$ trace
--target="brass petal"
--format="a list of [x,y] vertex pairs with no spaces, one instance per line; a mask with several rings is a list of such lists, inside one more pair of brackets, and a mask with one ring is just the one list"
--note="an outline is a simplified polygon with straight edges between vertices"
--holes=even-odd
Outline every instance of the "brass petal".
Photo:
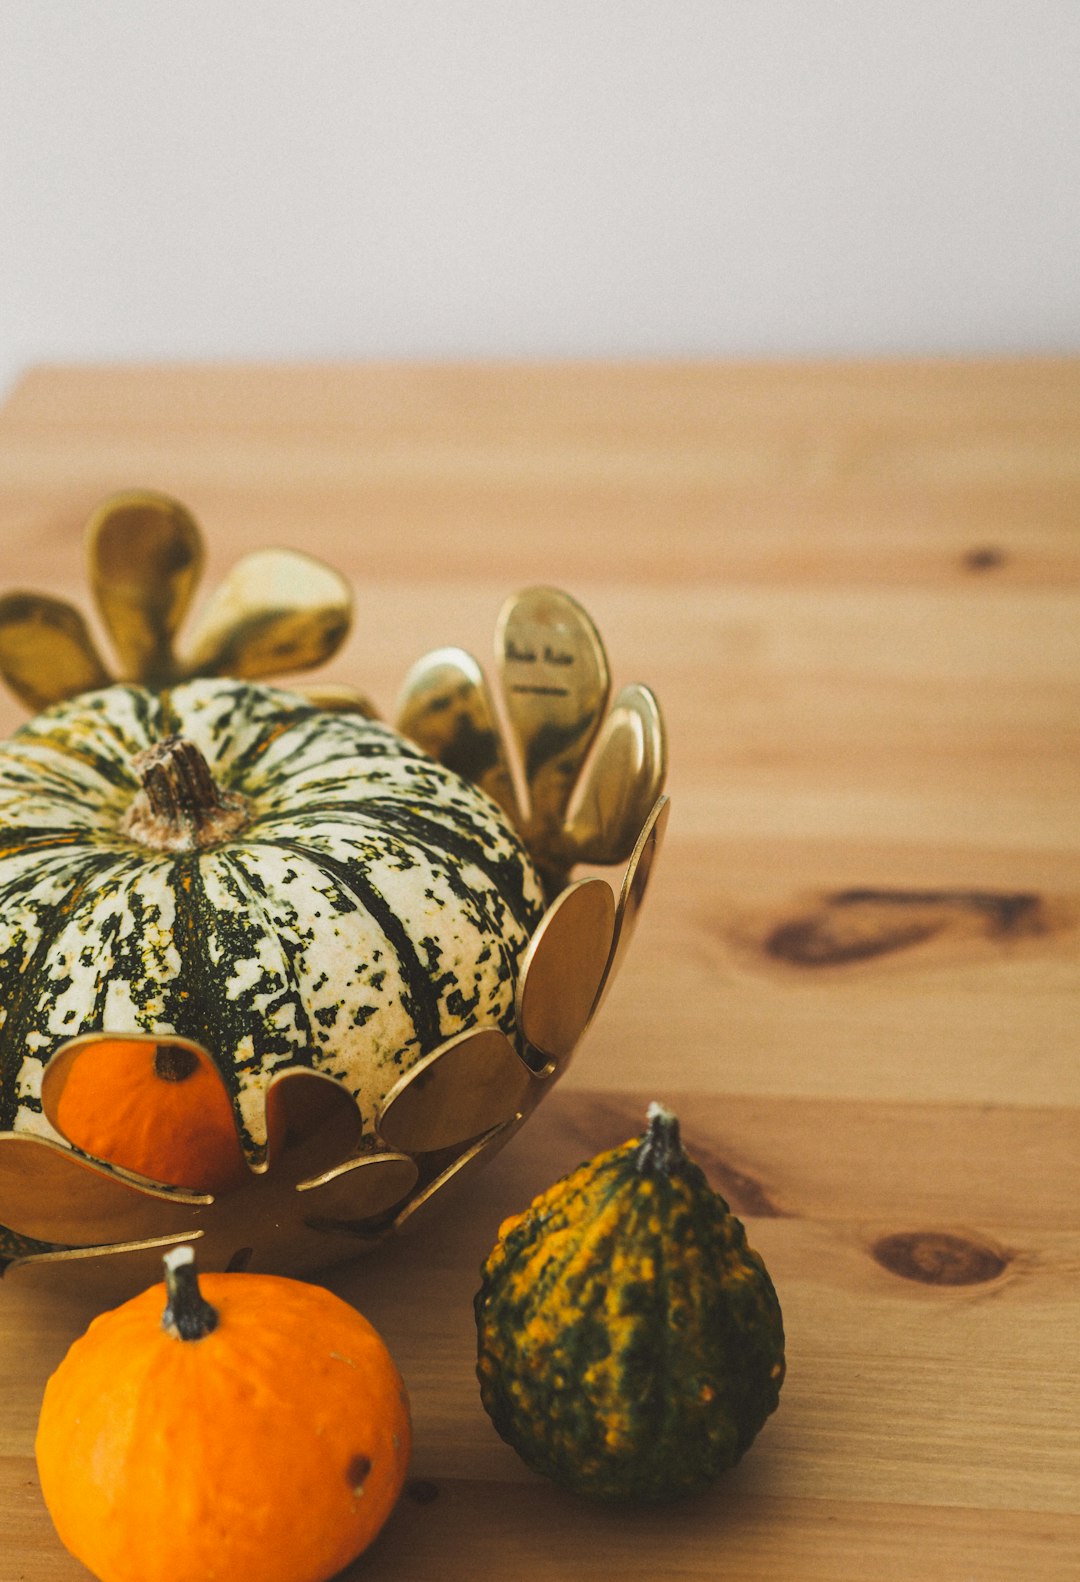
[[101,661],[83,616],[71,605],[45,595],[15,592],[0,598],[0,674],[20,701],[35,712],[76,694],[108,685],[111,680]]
[[576,809],[566,832],[580,862],[601,865],[625,862],[631,855],[646,819],[661,792],[666,774],[666,744],[662,718],[653,692],[638,683],[621,689],[601,730]]
[[628,864],[621,889],[610,956],[592,1013],[596,1014],[621,966],[633,934],[653,868],[666,831],[670,808],[670,799],[663,795],[657,801],[640,835]]
[[0,1133],[0,1221],[22,1235],[44,1240],[85,1245],[137,1240],[180,1232],[211,1199],[207,1196],[158,1186],[132,1174],[90,1161],[59,1143],[27,1133]]
[[[208,1209],[202,1209],[196,1222],[203,1233],[199,1251],[200,1265],[207,1269],[249,1269],[253,1272],[308,1273],[359,1253],[356,1235],[347,1229],[340,1230],[329,1222],[312,1227],[305,1222],[305,1215],[313,1205],[294,1183],[298,1160],[286,1150],[267,1176],[253,1178],[242,1190],[222,1196]],[[384,1186],[379,1198],[387,1196]]]
[[80,1299],[92,1299],[98,1307],[126,1299],[158,1283],[162,1274],[162,1255],[172,1246],[191,1241],[199,1247],[200,1268],[211,1267],[204,1261],[203,1242],[198,1232],[187,1232],[182,1234],[95,1247],[39,1254],[14,1260],[4,1272],[4,1280],[14,1279],[20,1288],[28,1288],[53,1298],[69,1297],[76,1291]]
[[344,1228],[351,1222],[371,1219],[384,1214],[401,1202],[414,1187],[419,1173],[415,1161],[403,1153],[387,1152],[367,1155],[347,1161],[316,1179],[302,1183],[297,1190],[303,1195],[301,1209],[306,1223],[316,1228]]
[[415,1229],[418,1217],[422,1221],[427,1217],[431,1204],[438,1199],[449,1182],[465,1177],[488,1162],[507,1142],[521,1123],[523,1116],[519,1114],[494,1128],[458,1154],[411,1198],[394,1220],[392,1228],[396,1231]]
[[397,729],[429,755],[488,793],[517,825],[522,821],[492,703],[480,665],[467,652],[458,648],[442,648],[423,656],[407,674],[395,711]]
[[609,959],[615,924],[615,902],[610,886],[600,878],[585,878],[566,888],[544,915],[525,953],[517,994],[516,1022],[525,1044],[525,1058],[537,1071],[563,1069],[588,1022]]
[[561,861],[561,831],[566,808],[590,746],[600,725],[610,689],[608,667],[602,642],[589,616],[570,596],[555,589],[538,586],[510,598],[500,614],[496,635],[496,660],[510,724],[520,749],[529,802],[524,836],[531,850],[545,863]]
[[390,1147],[423,1154],[464,1143],[512,1118],[522,1108],[534,1079],[501,1030],[490,1027],[465,1031],[438,1048],[404,1075],[387,1094],[377,1119],[377,1131]]
[[81,1298],[96,1298],[97,1305],[120,1303],[160,1281],[162,1254],[172,1246],[191,1242],[197,1249],[200,1269],[207,1272],[231,1268],[301,1277],[317,1275],[336,1264],[354,1260],[374,1238],[360,1239],[355,1233],[314,1231],[302,1227],[270,1226],[270,1236],[255,1249],[243,1244],[252,1227],[238,1222],[232,1236],[217,1227],[208,1235],[193,1229],[177,1236],[84,1249],[37,1254],[13,1260],[2,1276],[50,1297],[63,1298],[76,1290]]
[[147,491],[131,491],[112,496],[95,509],[86,526],[86,539],[92,592],[116,650],[124,678],[158,685],[175,679],[173,640],[190,604],[203,567],[204,553],[200,528],[184,506],[169,497]]
[[329,1076],[301,1067],[293,1067],[275,1074],[267,1090],[267,1108],[270,1134],[282,1140],[271,1159],[271,1172],[277,1182],[299,1183],[318,1177],[331,1170],[358,1145],[362,1130],[362,1120],[355,1101],[341,1084]]
[[186,675],[226,675],[254,679],[315,667],[330,657],[346,637],[351,622],[352,600],[348,583],[328,566],[310,556],[289,550],[270,549],[251,553],[238,562],[210,598],[197,620],[183,668]]

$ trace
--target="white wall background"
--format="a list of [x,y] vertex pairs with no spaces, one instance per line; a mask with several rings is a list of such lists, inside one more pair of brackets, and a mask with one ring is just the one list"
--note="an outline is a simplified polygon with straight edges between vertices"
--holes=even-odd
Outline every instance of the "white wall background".
[[1080,0],[406,0],[0,0],[0,386],[31,361],[106,359],[744,355],[1072,351],[1080,348]]

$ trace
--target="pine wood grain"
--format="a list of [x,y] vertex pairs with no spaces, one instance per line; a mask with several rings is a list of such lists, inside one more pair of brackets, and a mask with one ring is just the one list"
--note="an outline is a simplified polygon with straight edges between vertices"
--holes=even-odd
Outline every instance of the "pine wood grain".
[[[424,1228],[327,1279],[383,1327],[411,1388],[416,1420],[415,1481],[357,1578],[627,1576],[905,1582],[923,1578],[1069,1580],[1080,1573],[1080,1072],[1078,1041],[1080,634],[1080,362],[1038,360],[979,364],[37,370],[0,411],[0,587],[35,586],[84,601],[80,527],[108,491],[141,484],[176,492],[200,517],[211,540],[209,582],[244,550],[274,541],[308,548],[345,570],[357,588],[357,625],[327,675],[356,682],[389,709],[404,670],[426,648],[457,641],[485,658],[502,597],[533,580],[565,585],[598,619],[618,681],[644,679],[661,695],[671,736],[673,815],[667,843],[627,966],[564,1083],[507,1149]],[[785,1309],[790,1369],[780,1408],[743,1464],[706,1498],[676,1511],[602,1512],[542,1484],[493,1433],[474,1386],[471,1294],[500,1219],[581,1159],[634,1133],[652,1097],[679,1108],[689,1143],[767,1258]],[[94,1309],[78,1292],[49,1304],[11,1280],[0,1284],[0,1517],[6,1582],[59,1582],[86,1574],[57,1545],[36,1491],[31,1446],[42,1382]],[[0,699],[0,729],[18,723],[18,706]]]

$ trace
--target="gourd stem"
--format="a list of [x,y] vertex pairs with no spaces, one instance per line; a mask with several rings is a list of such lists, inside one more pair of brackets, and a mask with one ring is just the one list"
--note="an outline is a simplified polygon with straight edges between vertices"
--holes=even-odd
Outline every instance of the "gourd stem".
[[171,1249],[163,1258],[167,1301],[162,1317],[162,1327],[171,1337],[186,1341],[200,1340],[217,1328],[219,1316],[217,1310],[202,1297],[198,1282],[193,1249],[186,1245]]
[[185,1081],[193,1075],[198,1067],[198,1059],[194,1052],[186,1047],[161,1043],[155,1047],[154,1064],[154,1073],[160,1080],[175,1084]]
[[182,737],[172,736],[150,748],[139,760],[140,777],[152,810],[160,817],[170,819],[195,817],[220,805],[220,793],[204,756],[196,744]]
[[667,1176],[686,1156],[682,1145],[678,1118],[670,1110],[658,1103],[652,1103],[647,1112],[647,1130],[636,1152],[636,1168],[640,1174],[654,1173]]
[[171,736],[140,753],[131,764],[142,785],[121,824],[122,832],[144,846],[161,851],[200,849],[235,834],[248,821],[247,806],[241,795],[224,791],[217,783],[201,750],[195,743],[181,736]]

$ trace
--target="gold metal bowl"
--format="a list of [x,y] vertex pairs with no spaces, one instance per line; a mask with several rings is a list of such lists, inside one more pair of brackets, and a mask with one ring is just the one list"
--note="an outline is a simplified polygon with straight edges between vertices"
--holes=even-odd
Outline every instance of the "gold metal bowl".
[[[163,1248],[197,1239],[202,1268],[241,1267],[304,1274],[350,1259],[388,1235],[420,1223],[445,1186],[484,1164],[510,1138],[565,1070],[623,960],[666,826],[666,746],[659,706],[646,686],[624,686],[609,709],[610,679],[604,646],[588,615],[565,592],[534,587],[507,600],[495,630],[494,690],[474,658],[460,649],[440,649],[420,659],[407,676],[394,716],[398,730],[492,796],[515,824],[544,881],[549,904],[521,960],[512,1036],[493,1026],[470,1027],[431,1051],[387,1092],[367,1133],[352,1095],[335,1080],[299,1067],[278,1072],[267,1090],[268,1130],[279,1140],[240,1188],[215,1196],[163,1185],[90,1157],[67,1142],[58,1123],[59,1096],[75,1064],[94,1060],[96,1047],[119,1040],[196,1048],[177,1036],[110,1029],[78,1036],[55,1052],[45,1071],[41,1102],[54,1137],[16,1131],[0,1134],[0,1259],[6,1278],[52,1285],[78,1283],[115,1295],[156,1279]],[[203,560],[201,533],[186,509],[164,496],[128,492],[103,503],[87,525],[91,588],[126,679],[157,687],[201,674],[261,678],[322,663],[348,632],[352,595],[338,574],[305,556],[273,549],[245,557],[211,598],[184,649],[176,646]],[[37,709],[113,679],[77,609],[40,593],[13,593],[0,600],[0,673],[25,704]],[[364,695],[340,684],[298,687],[320,707],[376,713]],[[618,892],[602,877],[572,878],[576,865],[621,867]]]

